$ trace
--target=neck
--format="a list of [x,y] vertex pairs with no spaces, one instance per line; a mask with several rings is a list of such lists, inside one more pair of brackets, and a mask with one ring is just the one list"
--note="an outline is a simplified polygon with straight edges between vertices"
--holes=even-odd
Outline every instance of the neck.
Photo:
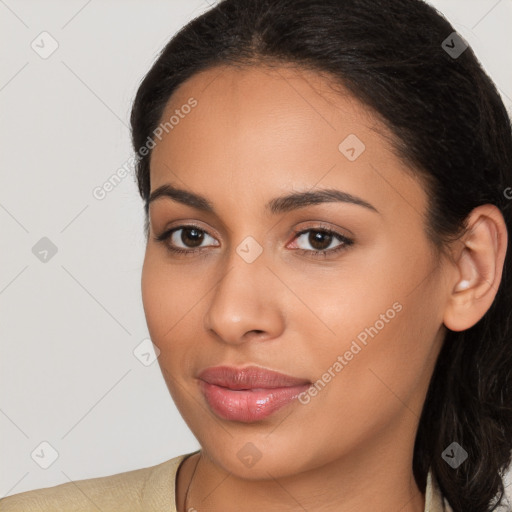
[[[268,462],[261,478],[249,479],[224,470],[204,450],[184,461],[177,485],[178,491],[177,497],[178,511],[202,511],[245,512],[257,510],[282,511],[284,504],[289,511],[328,512],[363,512],[378,511],[424,512],[425,497],[416,484],[412,471],[412,453],[415,437],[409,438],[408,450],[396,451],[403,443],[391,442],[385,435],[378,439],[362,440],[359,449],[354,449],[351,453],[329,459],[330,454],[324,454],[323,459],[327,463],[315,465],[313,460],[306,470],[289,473],[286,469],[294,466],[292,460],[274,465]],[[185,495],[187,487],[190,491],[185,504]],[[407,430],[412,431],[409,423]]]

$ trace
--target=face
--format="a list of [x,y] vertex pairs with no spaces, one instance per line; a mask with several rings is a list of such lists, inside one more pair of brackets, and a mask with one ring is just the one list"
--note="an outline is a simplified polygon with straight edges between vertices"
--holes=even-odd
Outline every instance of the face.
[[[190,194],[160,194],[150,202],[150,229],[142,275],[143,304],[151,338],[160,351],[159,363],[172,396],[186,423],[214,462],[231,473],[248,478],[289,475],[345,458],[361,464],[391,446],[396,458],[411,461],[413,443],[427,389],[444,334],[442,316],[443,265],[438,265],[425,231],[426,192],[422,184],[395,155],[384,136],[386,129],[370,112],[347,93],[335,93],[325,80],[312,72],[284,69],[218,67],[193,76],[173,94],[161,122],[176,116],[152,151],[150,179],[152,193],[167,185]],[[276,390],[263,389],[261,381],[245,382],[245,391],[222,388],[198,378],[205,369],[219,366],[241,369],[252,366],[295,377],[295,382],[274,381]],[[254,465],[245,464],[248,455],[260,460]]]

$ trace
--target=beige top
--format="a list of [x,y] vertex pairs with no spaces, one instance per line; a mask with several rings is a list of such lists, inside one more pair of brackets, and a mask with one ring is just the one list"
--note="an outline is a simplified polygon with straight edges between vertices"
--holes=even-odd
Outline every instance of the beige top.
[[[0,500],[0,512],[54,512],[58,511],[77,512],[177,512],[175,498],[176,474],[181,462],[196,451],[176,457],[154,466],[107,476],[68,482],[53,487],[37,489],[9,496]],[[424,512],[453,512],[446,500],[442,498],[435,480],[429,471],[427,481]]]

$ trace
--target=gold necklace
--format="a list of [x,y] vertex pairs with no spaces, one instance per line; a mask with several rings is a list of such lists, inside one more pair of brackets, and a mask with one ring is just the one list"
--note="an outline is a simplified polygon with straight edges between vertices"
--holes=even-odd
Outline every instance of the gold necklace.
[[[199,457],[195,464],[193,472],[185,494],[184,505],[185,511],[183,512],[188,512],[189,508],[187,507],[187,503],[191,486],[199,461],[201,457],[201,455],[199,452]],[[192,511],[196,510],[192,506]]]

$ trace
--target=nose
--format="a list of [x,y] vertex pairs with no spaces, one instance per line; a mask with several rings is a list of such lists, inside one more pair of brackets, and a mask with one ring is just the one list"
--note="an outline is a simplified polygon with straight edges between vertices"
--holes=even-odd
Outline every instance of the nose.
[[215,286],[210,299],[210,303],[204,318],[204,326],[206,330],[215,334],[225,343],[235,345],[244,343],[251,339],[266,340],[279,337],[284,327],[284,315],[280,305],[279,298],[283,292],[278,289],[283,286],[267,266],[263,254],[256,260],[251,263],[246,262],[234,250],[232,255],[226,263],[225,271]]

